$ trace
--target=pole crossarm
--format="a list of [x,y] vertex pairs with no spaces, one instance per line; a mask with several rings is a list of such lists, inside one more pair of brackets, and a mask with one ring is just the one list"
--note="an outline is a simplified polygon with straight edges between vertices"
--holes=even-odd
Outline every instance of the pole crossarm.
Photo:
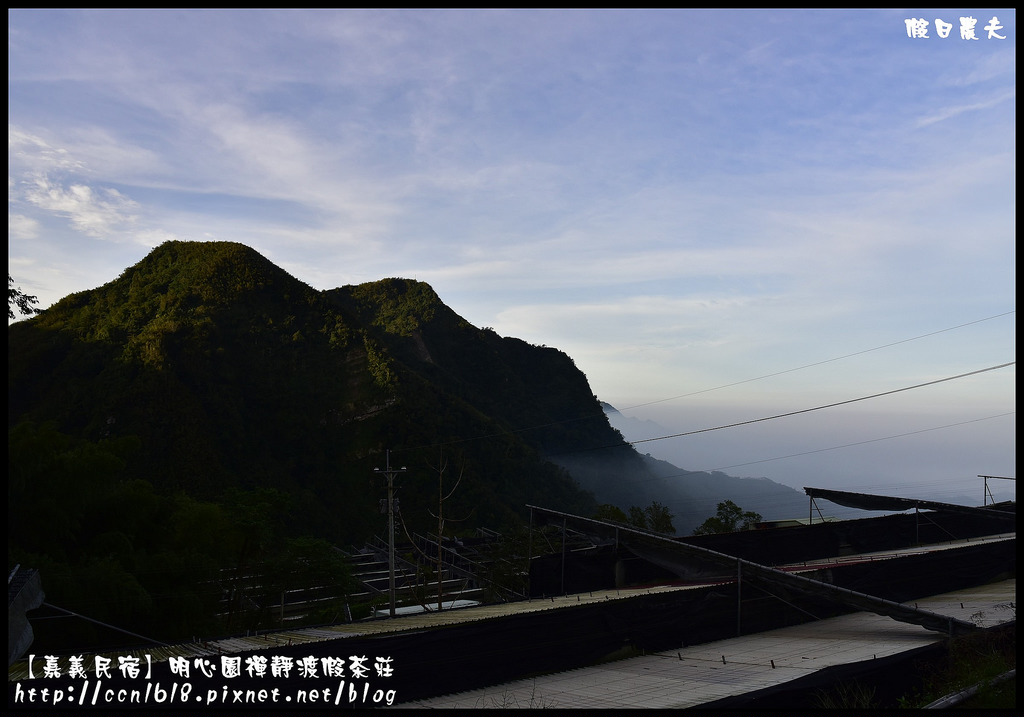
[[774,588],[827,599],[860,610],[882,615],[903,622],[919,625],[927,629],[950,635],[970,633],[980,629],[972,623],[844,588],[749,561],[720,552],[680,542],[668,536],[597,519],[583,517],[530,505],[531,510],[569,520],[619,532],[621,541],[626,542],[622,536],[629,536],[637,540],[656,542],[663,547],[670,546],[672,550],[684,556],[714,563],[731,570],[741,568],[744,581],[765,589]]

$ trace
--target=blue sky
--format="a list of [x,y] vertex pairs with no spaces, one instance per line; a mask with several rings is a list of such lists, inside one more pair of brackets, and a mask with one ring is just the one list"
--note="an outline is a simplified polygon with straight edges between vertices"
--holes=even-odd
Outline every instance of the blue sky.
[[[166,239],[238,241],[250,245],[301,280],[320,290],[397,275],[429,282],[448,305],[475,325],[564,350],[588,376],[595,394],[636,418],[679,433],[873,395],[1015,361],[1015,13],[1012,9],[961,10],[451,11],[9,11],[9,264],[16,283],[46,306],[69,293],[102,285]],[[1015,475],[1015,366],[896,394],[742,428],[643,444],[689,469],[768,477],[790,485],[983,496],[979,474]],[[908,38],[906,19],[928,19],[928,38]],[[976,17],[976,41],[960,39],[960,16]],[[937,37],[935,17],[954,25],[948,38]]]

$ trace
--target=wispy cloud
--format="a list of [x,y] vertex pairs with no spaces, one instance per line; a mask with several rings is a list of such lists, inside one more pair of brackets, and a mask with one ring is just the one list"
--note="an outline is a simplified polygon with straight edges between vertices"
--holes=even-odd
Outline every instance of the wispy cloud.
[[76,229],[91,237],[106,238],[134,223],[136,216],[131,212],[137,205],[113,189],[94,190],[88,185],[80,184],[60,185],[43,178],[37,178],[25,194],[26,200],[37,207],[66,217]]
[[67,149],[52,146],[43,139],[9,124],[9,166],[18,167],[30,173],[43,174],[53,171],[61,171],[65,172],[81,170],[83,166],[81,162],[71,156]]
[[37,238],[39,235],[39,222],[34,219],[18,214],[9,213],[9,238],[19,240],[25,240]]
[[[559,10],[16,11],[9,16],[9,257],[45,279],[32,289],[45,301],[107,281],[165,238],[234,240],[250,244],[303,280],[322,288],[398,275],[428,280],[454,309],[481,325],[569,351],[599,393],[650,398],[681,381],[715,385],[795,363],[832,345],[855,349],[1000,311],[1015,304],[1015,14],[999,11],[1008,39],[956,44],[908,40],[901,11]],[[1004,327],[924,352],[862,364],[848,375],[785,386],[795,395],[863,380],[942,370],[943,364],[1004,359]]]
[[1015,91],[1011,90],[989,99],[977,102],[947,107],[936,113],[918,120],[916,126],[920,128],[950,119],[964,113],[986,110],[1010,101],[1015,98]]
[[[93,238],[110,238],[135,224],[137,204],[114,188],[92,186],[80,179],[86,169],[85,165],[65,149],[56,147],[37,137],[13,128],[9,128],[9,150],[11,154],[11,165],[19,174],[8,182],[11,204],[28,204],[49,213],[66,218],[75,229]],[[24,227],[27,219],[23,217],[20,222]]]

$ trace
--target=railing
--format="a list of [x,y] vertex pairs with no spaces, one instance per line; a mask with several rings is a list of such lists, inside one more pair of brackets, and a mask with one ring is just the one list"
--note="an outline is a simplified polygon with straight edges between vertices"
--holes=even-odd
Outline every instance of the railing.
[[[442,557],[442,563],[452,572],[476,583],[478,588],[484,583],[497,595],[503,599],[510,599],[515,600],[528,598],[526,594],[500,584],[488,578],[488,565],[484,564],[445,546],[441,543],[440,550]],[[438,542],[435,535],[422,536],[417,534],[413,537],[431,551],[423,550],[426,555],[436,554],[438,550]]]

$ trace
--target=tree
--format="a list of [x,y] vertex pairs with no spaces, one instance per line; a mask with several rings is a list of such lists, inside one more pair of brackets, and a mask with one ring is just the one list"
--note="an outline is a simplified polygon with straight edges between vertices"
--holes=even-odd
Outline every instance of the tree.
[[15,320],[16,316],[14,308],[16,307],[19,313],[23,315],[32,315],[40,313],[41,310],[34,306],[38,301],[37,297],[22,292],[20,288],[15,288],[13,284],[13,278],[9,273],[9,319]]
[[625,513],[619,508],[611,504],[603,504],[598,507],[593,516],[594,519],[612,522],[616,522],[626,524],[629,520]]
[[650,505],[645,508],[634,506],[630,507],[628,515],[616,506],[606,504],[600,505],[594,515],[595,519],[621,523],[633,526],[639,529],[668,534],[675,534],[675,529],[672,523],[673,516],[667,507],[653,500]]
[[741,530],[750,530],[763,520],[761,515],[752,511],[744,511],[729,499],[717,504],[717,516],[710,517],[694,530],[693,535],[700,535],[735,532]]
[[644,509],[645,516],[647,524],[647,528],[653,532],[668,534],[675,534],[675,528],[672,522],[672,518],[674,517],[667,507],[656,501],[652,501],[651,505]]
[[628,522],[635,527],[645,530],[648,529],[646,513],[644,509],[638,506],[630,506],[629,513]]
[[[448,467],[448,462],[441,452],[436,470],[438,474],[438,510],[436,514],[428,509],[428,513],[437,520],[437,553],[436,558],[428,555],[416,544],[403,520],[402,524],[406,534],[416,551],[424,561],[435,564],[437,583],[437,611],[443,610],[444,585],[444,533],[446,522],[453,519],[444,517],[444,503],[452,497],[462,481],[466,466],[463,464],[455,483],[445,496],[444,475]],[[429,609],[426,604],[426,597],[425,592],[422,597],[423,608]],[[468,520],[468,515],[466,518],[456,519],[456,523]]]
[[437,562],[437,609],[440,613],[443,608],[443,581],[444,569],[443,548],[445,523],[444,512],[444,502],[452,497],[462,480],[464,469],[460,470],[458,479],[447,495],[444,495],[444,473],[447,468],[447,462],[444,458],[442,453],[439,459],[438,472],[439,477],[438,488],[438,514],[430,514],[438,520],[437,545],[438,549]]

